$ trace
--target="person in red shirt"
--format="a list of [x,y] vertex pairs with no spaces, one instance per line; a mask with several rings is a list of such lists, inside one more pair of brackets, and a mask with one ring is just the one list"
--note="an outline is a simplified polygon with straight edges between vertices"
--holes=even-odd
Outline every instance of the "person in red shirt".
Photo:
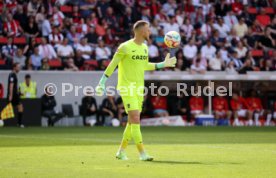
[[228,102],[226,98],[221,96],[217,96],[213,98],[213,103],[212,101],[214,114],[216,119],[224,119],[226,117],[229,121],[231,118],[232,113],[229,109],[229,107]]
[[232,6],[232,10],[235,14],[240,15],[242,13],[243,7],[242,3],[238,0],[235,0],[234,4],[233,2],[231,6]]
[[153,108],[153,113],[155,117],[165,117],[169,116],[167,109],[167,98],[163,96],[160,96],[158,93],[157,96],[153,96],[151,99],[151,101]]
[[3,26],[4,30],[3,28],[5,34],[9,37],[15,37],[20,36],[23,31],[23,30],[20,25],[18,21],[14,20],[12,14],[8,14],[7,17],[7,22],[4,23],[4,28]]
[[253,125],[253,112],[251,111],[249,106],[247,102],[243,97],[239,96],[237,92],[233,92],[232,98],[230,102],[231,108],[233,112],[234,117],[234,121],[233,125],[239,126],[241,125],[238,118],[241,117],[246,117],[248,121],[248,125]]
[[270,121],[272,117],[271,113],[263,108],[263,106],[261,100],[257,95],[256,91],[252,90],[251,92],[250,90],[250,97],[246,98],[247,103],[251,104],[250,105],[250,111],[251,111],[254,113],[254,117],[255,125],[258,126],[260,125],[259,121],[259,117],[262,116],[266,115],[267,117],[267,121]]
[[189,104],[190,108],[191,118],[193,119],[198,115],[203,113],[204,107],[204,101],[202,97],[200,96],[192,96],[189,100]]
[[270,16],[265,14],[267,13],[266,12],[264,8],[261,8],[260,14],[256,16],[256,20],[264,27],[270,24],[271,22]]

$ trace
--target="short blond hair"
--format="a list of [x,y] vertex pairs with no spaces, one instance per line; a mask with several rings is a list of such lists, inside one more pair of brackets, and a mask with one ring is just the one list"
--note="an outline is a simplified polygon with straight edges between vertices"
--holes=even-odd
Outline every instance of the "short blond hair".
[[149,22],[148,22],[144,20],[140,20],[136,22],[135,23],[133,26],[133,31],[135,31],[140,28],[146,26],[144,25],[149,25]]

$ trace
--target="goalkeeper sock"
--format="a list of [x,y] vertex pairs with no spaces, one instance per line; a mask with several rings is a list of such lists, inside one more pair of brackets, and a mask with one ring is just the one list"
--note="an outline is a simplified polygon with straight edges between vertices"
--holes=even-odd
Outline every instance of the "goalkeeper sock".
[[142,140],[142,135],[140,129],[140,124],[131,124],[131,133],[135,143],[140,154],[144,154],[144,146]]
[[119,151],[124,151],[127,147],[130,140],[131,142],[132,137],[131,132],[131,127],[130,123],[127,123],[127,124],[124,131],[123,136],[123,137]]
[[18,121],[18,125],[21,126],[22,125],[22,121],[23,113],[22,112],[18,112],[18,119],[17,117]]

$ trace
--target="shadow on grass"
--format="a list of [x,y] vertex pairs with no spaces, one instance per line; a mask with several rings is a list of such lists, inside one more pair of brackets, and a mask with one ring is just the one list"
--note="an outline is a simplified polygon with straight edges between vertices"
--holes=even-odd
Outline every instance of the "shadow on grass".
[[238,165],[242,163],[230,162],[204,162],[206,163],[202,162],[194,162],[190,161],[192,162],[186,161],[170,161],[162,160],[164,161],[159,160],[155,160],[150,163],[166,164],[170,164],[174,165],[181,164],[186,165],[184,164],[189,165],[221,165],[225,164],[230,165]]

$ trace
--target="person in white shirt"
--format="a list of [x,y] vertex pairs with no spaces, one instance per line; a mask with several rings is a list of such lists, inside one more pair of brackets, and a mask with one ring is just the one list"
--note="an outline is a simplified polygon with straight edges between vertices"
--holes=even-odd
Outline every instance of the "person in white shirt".
[[57,55],[53,47],[51,46],[53,45],[47,44],[47,42],[46,38],[42,37],[44,38],[41,38],[41,45],[39,45],[39,55],[40,55],[44,58],[51,60],[52,59],[56,59],[57,57]]
[[156,60],[160,59],[159,58],[159,51],[156,45],[153,44],[151,39],[149,39],[148,42],[148,48],[149,58],[150,62],[157,62]]
[[175,10],[177,7],[176,1],[174,0],[168,0],[164,5],[163,3],[162,10],[164,10],[164,12],[168,15],[173,15],[174,17],[175,13]]
[[207,58],[205,59],[209,60],[214,57],[216,52],[216,48],[212,45],[210,40],[208,40],[206,45],[204,45],[201,49],[201,56]]
[[224,21],[227,26],[228,26],[231,30],[233,26],[238,23],[238,19],[237,18],[234,14],[233,11],[229,11],[225,17],[224,15]]
[[99,43],[98,48],[97,46],[95,51],[96,55],[96,60],[100,61],[105,60],[110,60],[111,53],[111,49],[110,51],[109,47],[106,47],[103,40],[99,40],[98,45]]
[[203,9],[203,15],[206,15],[204,16],[208,15],[212,6],[209,2],[209,0],[203,0],[203,4],[202,2],[201,6]]
[[238,23],[233,26],[235,27],[233,27],[236,31],[238,36],[241,38],[242,38],[246,35],[248,31],[248,27],[245,22],[245,20],[242,16],[242,18],[240,18]]
[[201,32],[202,36],[206,39],[209,39],[212,35],[213,21],[213,20],[209,18],[210,19],[207,19],[206,23],[203,24],[201,28]]
[[175,17],[174,16],[170,16],[169,19],[169,23],[165,23],[164,26],[164,32],[165,34],[170,31],[174,31],[179,32],[179,26],[175,21]]
[[184,57],[185,57],[187,61],[191,61],[196,57],[198,50],[197,46],[195,45],[193,39],[189,39],[189,40],[188,44],[184,46],[183,51]]
[[230,57],[229,59],[227,48],[226,50],[225,44],[221,46],[223,47],[220,49],[221,58],[223,59],[223,60],[225,64],[228,64],[230,61]]
[[198,59],[196,59],[195,64],[194,63],[191,67],[191,71],[190,69],[191,74],[204,74],[206,71],[206,67],[205,66],[201,64],[200,58]]
[[192,4],[196,7],[200,7],[201,5],[200,0],[192,0]]
[[84,58],[85,60],[89,60],[91,59],[91,55],[93,50],[92,49],[87,43],[87,38],[82,38],[80,41],[80,43],[76,45],[76,50],[81,53],[83,59]]
[[234,63],[234,64],[236,71],[238,71],[243,67],[243,63],[242,62],[238,57],[238,55],[236,51],[232,52],[232,55],[231,59]]
[[68,44],[68,39],[66,38],[64,38],[61,45],[60,43],[57,47],[57,55],[62,59],[66,59],[74,57],[74,53],[73,48],[69,45]]
[[44,19],[42,23],[41,29],[42,31],[42,36],[48,38],[49,35],[52,31],[51,25],[49,20],[47,20],[52,18],[49,14],[48,19]]
[[225,38],[227,37],[229,32],[230,32],[230,28],[225,24],[223,19],[220,17],[218,17],[218,23],[213,25],[215,26],[214,27],[217,31],[218,29],[219,35],[220,38]]
[[209,64],[209,66],[210,70],[215,71],[221,71],[224,66],[224,62],[222,58],[221,59],[221,54],[219,50],[216,54],[216,56],[210,59]]
[[241,59],[246,57],[247,52],[247,48],[245,47],[241,41],[239,43],[238,41],[237,47],[234,49],[237,53],[237,57]]
[[64,14],[60,11],[59,10],[57,6],[54,6],[53,9],[53,22],[54,26],[62,26],[63,24],[63,19],[65,18]]
[[233,61],[230,61],[227,65],[226,70],[225,68],[226,73],[231,74],[237,74],[237,72],[235,68],[235,65]]
[[184,33],[186,37],[186,38],[190,38],[192,34],[192,32],[194,29],[193,24],[192,26],[189,18],[186,18],[183,25],[180,27],[181,31],[182,29]]

